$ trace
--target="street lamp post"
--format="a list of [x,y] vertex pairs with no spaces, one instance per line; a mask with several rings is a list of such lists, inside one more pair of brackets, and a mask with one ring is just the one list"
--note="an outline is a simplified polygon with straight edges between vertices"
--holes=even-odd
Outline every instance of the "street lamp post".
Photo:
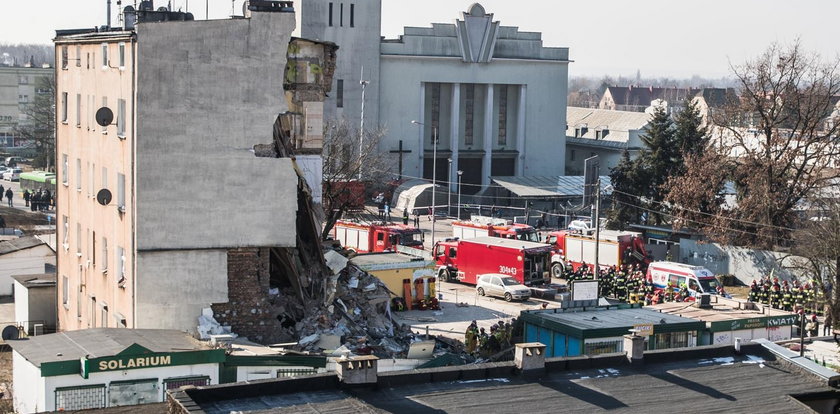
[[447,217],[451,216],[451,182],[450,182],[452,170],[452,162],[453,162],[452,158],[448,158],[448,174],[446,182],[447,182]]
[[458,178],[458,197],[457,204],[458,202],[457,211],[457,220],[461,219],[460,215],[461,203],[461,180],[463,172],[462,170],[458,170],[457,172]]
[[364,126],[365,96],[365,91],[366,87],[369,83],[369,81],[364,80],[364,70],[362,67],[360,79],[360,84],[362,89],[361,98],[360,125],[359,138],[360,142],[359,163],[359,169],[358,176],[360,182],[362,180],[363,158],[364,132]]
[[[435,217],[436,202],[435,198],[436,194],[436,162],[437,160],[436,153],[438,141],[437,131],[437,127],[433,126],[432,128],[433,132],[433,157],[432,180],[431,220],[432,224],[431,233],[431,241],[432,249],[434,249],[435,242],[435,238],[436,216]],[[410,121],[415,125],[419,125],[425,128],[425,124],[415,120]]]

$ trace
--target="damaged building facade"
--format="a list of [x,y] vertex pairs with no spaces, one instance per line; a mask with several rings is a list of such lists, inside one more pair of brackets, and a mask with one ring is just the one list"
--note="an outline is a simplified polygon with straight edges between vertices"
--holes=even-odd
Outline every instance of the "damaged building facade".
[[[307,101],[323,100],[324,89],[297,98],[291,106],[285,96],[287,56],[296,19],[290,2],[254,2],[244,18],[195,22],[190,14],[150,8],[123,11],[123,28],[58,31],[55,40],[57,68],[58,248],[57,257],[59,330],[109,327],[175,329],[196,332],[197,318],[211,305],[220,323],[256,340],[269,340],[273,328],[281,323],[272,311],[271,286],[293,286],[299,291],[306,287],[283,278],[299,239],[297,224],[299,180],[292,158],[260,157],[259,145],[273,146],[283,115],[308,107]],[[301,145],[317,156],[320,139],[306,132],[306,125],[319,129],[317,121],[307,119],[300,130],[282,130],[279,135],[303,137]],[[321,55],[334,60],[335,49],[322,44]],[[330,74],[321,72],[318,79],[328,79]]]

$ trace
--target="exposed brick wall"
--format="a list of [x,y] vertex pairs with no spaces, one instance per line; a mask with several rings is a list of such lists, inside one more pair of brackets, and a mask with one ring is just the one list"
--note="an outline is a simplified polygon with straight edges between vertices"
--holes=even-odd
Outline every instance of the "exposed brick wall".
[[233,332],[241,336],[246,336],[252,341],[264,343],[278,342],[281,338],[282,330],[269,301],[269,248],[240,248],[228,250],[228,302],[211,305],[216,319],[221,325],[230,325]]

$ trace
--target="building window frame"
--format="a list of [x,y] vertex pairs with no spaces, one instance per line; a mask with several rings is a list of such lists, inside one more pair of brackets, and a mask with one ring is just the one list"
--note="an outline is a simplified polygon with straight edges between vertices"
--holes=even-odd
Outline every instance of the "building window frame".
[[102,43],[101,45],[102,59],[102,68],[103,70],[108,69],[109,65],[109,60],[108,62],[109,56],[108,46],[109,47],[108,43]]
[[351,2],[350,6],[349,23],[349,27],[351,27],[351,28],[355,27],[355,4]]
[[334,4],[333,2],[329,2],[328,7],[328,26],[331,27],[335,24],[333,22],[334,8]]
[[62,304],[65,309],[69,310],[69,279],[66,275],[62,275]]
[[63,124],[67,124],[68,116],[68,92],[62,92],[61,95],[61,121]]
[[343,79],[337,79],[336,94],[336,107],[339,108],[343,108],[344,106],[344,83]]
[[126,63],[125,54],[126,46],[125,42],[120,42],[118,46],[119,46],[119,70],[124,71],[126,67]]
[[342,3],[340,3],[339,12],[339,26],[342,27],[343,27],[343,16],[344,4]]
[[61,69],[63,70],[67,70],[68,68],[69,55],[68,46],[64,44],[61,48]]
[[125,139],[126,135],[126,99],[118,99],[117,122],[117,136],[122,139]]
[[77,93],[76,96],[76,126],[77,128],[81,128],[81,94]]

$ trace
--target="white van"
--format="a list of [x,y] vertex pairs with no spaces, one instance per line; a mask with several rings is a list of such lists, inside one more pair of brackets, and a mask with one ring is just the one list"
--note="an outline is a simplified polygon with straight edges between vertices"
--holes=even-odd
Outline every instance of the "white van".
[[670,281],[676,292],[684,284],[688,287],[691,296],[701,293],[707,293],[716,294],[716,290],[718,283],[713,273],[704,267],[673,262],[661,261],[651,263],[648,267],[646,278],[650,280],[656,289],[665,289]]

